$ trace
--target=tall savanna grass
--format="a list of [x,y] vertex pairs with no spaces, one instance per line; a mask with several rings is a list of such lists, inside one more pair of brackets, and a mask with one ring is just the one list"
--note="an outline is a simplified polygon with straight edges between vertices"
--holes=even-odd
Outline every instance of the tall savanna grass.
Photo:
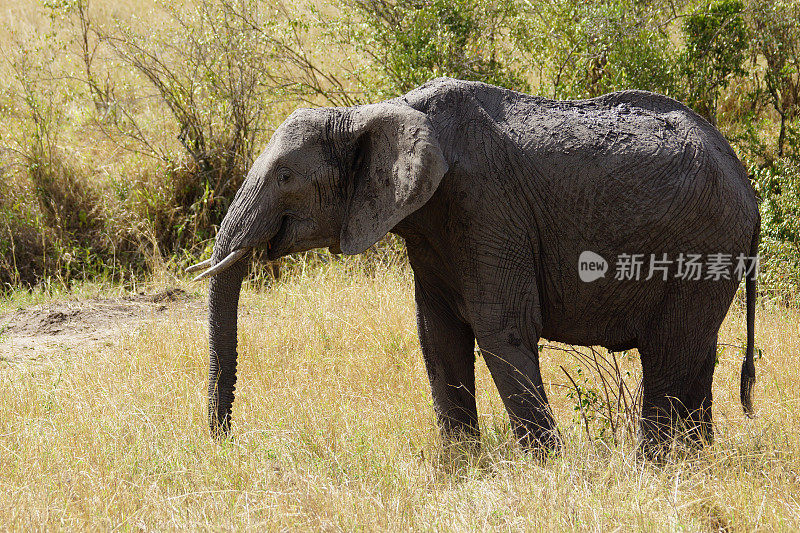
[[[217,444],[210,439],[206,421],[207,331],[205,317],[176,306],[125,335],[118,346],[87,346],[34,366],[0,363],[0,525],[12,529],[276,530],[280,529],[331,530],[644,530],[736,531],[757,529],[790,531],[800,528],[796,495],[800,492],[800,418],[798,412],[800,313],[780,308],[759,308],[757,338],[763,357],[758,360],[757,419],[745,419],[738,398],[740,348],[745,331],[741,309],[734,307],[723,327],[720,341],[734,345],[721,350],[714,386],[716,443],[701,450],[674,454],[663,467],[640,461],[630,440],[617,444],[586,432],[560,366],[573,364],[560,349],[542,351],[543,372],[566,445],[562,455],[541,461],[517,448],[509,431],[507,417],[482,359],[477,357],[478,399],[482,437],[480,450],[446,448],[438,437],[425,370],[416,337],[411,274],[407,267],[392,264],[369,273],[333,261],[265,284],[252,282],[245,290],[240,311],[240,360],[232,439]],[[622,361],[635,374],[637,357]]]
[[[25,364],[0,352],[0,529],[19,530],[598,530],[687,531],[800,530],[800,377],[800,312],[781,305],[797,301],[798,100],[786,91],[797,86],[796,49],[772,43],[798,42],[795,3],[751,1],[734,18],[761,32],[751,43],[746,76],[727,74],[709,97],[719,104],[718,123],[750,166],[763,202],[766,284],[773,293],[757,312],[757,419],[745,419],[737,395],[745,324],[737,302],[723,326],[714,390],[716,443],[701,450],[677,451],[661,467],[638,459],[633,436],[608,427],[603,396],[583,403],[584,393],[603,389],[585,361],[557,346],[541,351],[543,374],[565,444],[563,454],[540,461],[515,445],[500,399],[479,353],[476,361],[481,448],[448,448],[439,439],[415,326],[412,281],[401,244],[392,238],[366,257],[343,260],[314,252],[282,261],[283,276],[264,276],[246,285],[240,312],[240,360],[232,439],[218,443],[210,440],[206,417],[208,352],[206,317],[178,303],[110,342],[69,349]],[[252,0],[196,0],[181,2],[24,0],[0,7],[0,269],[0,311],[64,296],[117,294],[139,289],[150,275],[159,283],[175,283],[177,268],[209,253],[215,230],[251,161],[286,114],[299,105],[347,105],[395,95],[430,76],[446,74],[483,79],[558,97],[582,97],[617,88],[680,89],[694,71],[680,68],[687,37],[679,28],[685,14],[710,14],[706,1],[640,2],[632,13],[625,2],[501,2],[465,0],[423,3],[335,0],[301,6]],[[617,361],[633,392],[641,369],[634,351]],[[719,58],[700,53],[695,69]],[[249,59],[267,66],[247,69]]]

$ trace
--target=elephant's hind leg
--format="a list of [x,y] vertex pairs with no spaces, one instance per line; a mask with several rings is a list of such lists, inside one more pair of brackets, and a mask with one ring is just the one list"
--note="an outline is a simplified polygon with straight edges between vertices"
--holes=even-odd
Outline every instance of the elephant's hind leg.
[[697,444],[711,441],[713,434],[711,414],[711,390],[716,352],[716,335],[724,315],[721,311],[714,316],[708,313],[709,306],[707,302],[681,299],[673,299],[643,338],[640,347],[643,376],[643,397],[641,427],[641,444],[649,455],[660,455],[668,448],[673,438],[678,437]]
[[677,438],[698,446],[712,441],[713,435],[711,408],[711,384],[713,376],[714,358],[707,355],[716,351],[706,344],[704,348],[680,350],[680,358],[671,353],[641,349],[643,376],[643,396],[640,441],[645,453],[653,457],[662,455],[669,447],[673,439]]
[[717,345],[716,338],[706,355],[694,377],[689,383],[685,393],[684,403],[686,407],[685,431],[687,440],[698,445],[713,443],[712,396],[712,389],[713,373],[716,365]]

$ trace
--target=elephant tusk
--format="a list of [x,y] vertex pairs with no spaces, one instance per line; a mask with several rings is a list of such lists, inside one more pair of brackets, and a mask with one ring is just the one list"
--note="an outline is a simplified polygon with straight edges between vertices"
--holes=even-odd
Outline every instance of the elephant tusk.
[[193,279],[192,281],[199,281],[206,278],[214,276],[226,270],[244,256],[248,251],[247,247],[246,249],[240,249],[230,253],[226,258]]
[[205,269],[211,267],[213,263],[213,259],[210,258],[197,264],[191,266],[185,269],[185,273],[189,273]]

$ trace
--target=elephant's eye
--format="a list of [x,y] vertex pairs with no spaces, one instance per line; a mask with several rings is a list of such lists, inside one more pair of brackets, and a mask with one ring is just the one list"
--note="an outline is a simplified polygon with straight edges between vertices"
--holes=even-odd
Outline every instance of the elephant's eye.
[[277,174],[277,178],[278,182],[283,183],[287,182],[291,177],[291,171],[287,168],[284,167],[279,170]]

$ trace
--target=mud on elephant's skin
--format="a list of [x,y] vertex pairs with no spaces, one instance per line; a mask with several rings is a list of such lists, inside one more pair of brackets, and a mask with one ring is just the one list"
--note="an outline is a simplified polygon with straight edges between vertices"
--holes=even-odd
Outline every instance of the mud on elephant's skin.
[[[297,110],[278,128],[237,194],[219,230],[212,258],[199,266],[210,267],[210,357],[209,418],[214,435],[229,433],[236,372],[237,306],[249,250],[264,247],[271,259],[320,246],[357,255],[390,231],[405,239],[414,276],[419,336],[441,431],[448,438],[476,437],[479,431],[475,399],[474,346],[478,342],[520,441],[533,446],[557,448],[560,443],[540,374],[537,346],[540,337],[571,344],[640,349],[643,374],[642,443],[661,446],[681,421],[688,424],[690,438],[699,443],[712,440],[711,393],[718,331],[738,287],[739,279],[618,279],[610,274],[587,283],[579,279],[578,258],[585,250],[609,259],[624,254],[677,258],[682,253],[756,256],[760,223],[756,197],[743,166],[719,132],[681,103],[649,92],[625,91],[583,101],[553,101],[474,82],[438,78],[396,99],[358,107]],[[754,276],[747,276],[747,348],[742,370],[741,399],[748,414],[755,371],[753,366]]]

